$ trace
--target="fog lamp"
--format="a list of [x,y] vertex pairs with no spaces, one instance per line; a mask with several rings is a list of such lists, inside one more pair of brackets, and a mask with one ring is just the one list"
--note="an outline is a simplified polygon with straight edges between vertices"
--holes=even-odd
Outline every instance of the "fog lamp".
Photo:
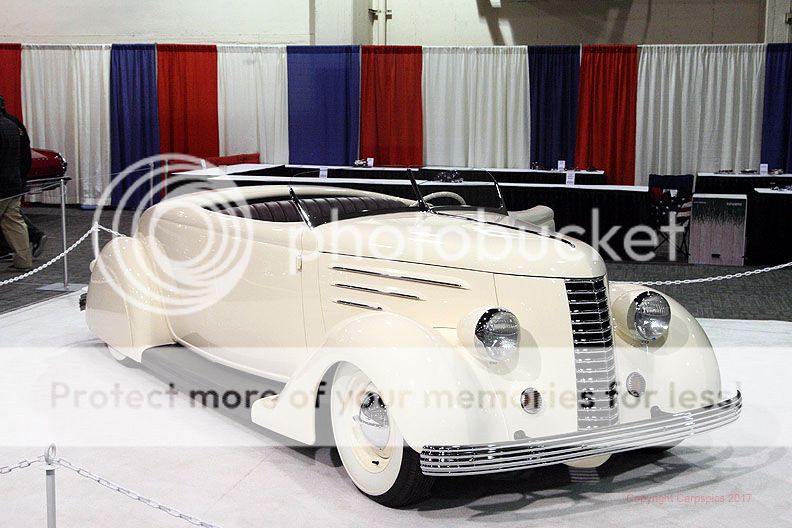
[[646,392],[646,380],[639,372],[633,372],[629,374],[626,380],[626,389],[629,394],[634,397],[639,397]]
[[520,402],[524,411],[530,414],[536,414],[541,410],[542,404],[542,397],[540,392],[531,387],[524,390],[521,395]]

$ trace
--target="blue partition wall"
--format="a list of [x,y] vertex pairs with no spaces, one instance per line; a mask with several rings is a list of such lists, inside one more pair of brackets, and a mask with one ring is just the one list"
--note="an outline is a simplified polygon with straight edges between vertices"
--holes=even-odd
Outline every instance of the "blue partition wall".
[[762,162],[768,164],[771,170],[781,168],[786,173],[792,173],[792,44],[768,44],[767,49],[765,73],[765,85],[762,139]]
[[288,58],[288,101],[290,162],[295,164],[352,165],[358,156],[360,82],[360,46],[289,46],[287,50]]
[[575,159],[577,110],[578,104],[578,90],[580,71],[580,46],[528,46],[530,86],[531,146],[531,160],[547,168],[556,168],[558,160],[565,160],[568,167],[574,167]]
[[[113,45],[111,52],[110,85],[111,171],[116,174],[135,162],[160,153],[158,115],[156,48],[152,43],[139,45]],[[131,174],[114,186],[112,193],[112,204],[118,206],[123,195],[146,173],[145,169]],[[135,207],[149,191],[150,183],[146,182],[135,189],[128,198],[125,207]]]

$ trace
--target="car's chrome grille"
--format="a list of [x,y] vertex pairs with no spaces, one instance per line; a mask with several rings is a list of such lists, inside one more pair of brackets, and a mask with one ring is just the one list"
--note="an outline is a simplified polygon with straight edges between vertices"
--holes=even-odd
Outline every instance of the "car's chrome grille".
[[565,281],[570,310],[575,359],[577,398],[578,429],[583,430],[618,424],[618,411],[616,387],[616,374],[611,322],[608,306],[607,293],[604,277],[593,279],[569,279]]

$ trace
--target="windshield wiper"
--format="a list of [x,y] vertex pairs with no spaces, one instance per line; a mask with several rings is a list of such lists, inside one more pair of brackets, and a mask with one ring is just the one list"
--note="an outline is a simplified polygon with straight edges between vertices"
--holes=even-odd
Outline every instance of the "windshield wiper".
[[423,196],[413,175],[412,169],[407,169],[407,174],[409,179],[411,183],[412,188],[416,196],[417,200],[417,204],[420,211],[431,211],[431,207],[424,201]]

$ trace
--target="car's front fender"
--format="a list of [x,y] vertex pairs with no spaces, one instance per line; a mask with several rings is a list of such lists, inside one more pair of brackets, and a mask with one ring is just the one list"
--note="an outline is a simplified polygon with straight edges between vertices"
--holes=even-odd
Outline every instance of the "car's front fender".
[[[651,407],[656,406],[667,412],[678,412],[714,404],[721,399],[721,380],[719,367],[712,345],[698,321],[679,302],[659,291],[668,300],[671,310],[671,319],[667,336],[660,340],[652,342],[641,341],[632,337],[626,329],[626,305],[641,292],[654,290],[638,284],[611,282],[609,286],[614,323],[614,343],[620,380],[625,380],[633,372],[639,372],[646,380],[648,393],[632,406],[624,404],[620,410],[620,421],[625,422],[649,418]],[[625,393],[623,402],[634,402]]]
[[[324,376],[336,365],[343,362],[351,363],[367,375],[380,393],[406,442],[416,450],[427,444],[484,443],[508,434],[500,408],[477,405],[476,399],[479,394],[491,390],[485,368],[463,350],[450,344],[437,332],[406,317],[390,313],[373,313],[358,316],[339,323],[328,335],[326,340],[297,371],[277,397],[260,400],[251,408],[252,419],[255,423],[306,444],[316,444],[315,403]],[[321,389],[335,399],[348,396],[332,393],[330,386]]]

